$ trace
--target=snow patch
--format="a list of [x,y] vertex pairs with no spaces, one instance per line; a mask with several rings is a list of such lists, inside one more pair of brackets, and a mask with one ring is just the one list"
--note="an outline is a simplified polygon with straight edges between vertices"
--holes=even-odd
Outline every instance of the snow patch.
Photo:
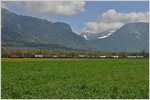
[[103,37],[98,37],[98,39],[100,39],[108,37],[109,36],[101,36]]
[[98,37],[98,39],[101,39],[109,37],[111,34],[112,36],[112,32],[113,33],[117,30],[111,30],[105,33],[108,33],[106,34],[107,35],[103,34],[105,36]]
[[88,39],[86,35],[85,34],[84,37],[87,41]]
[[135,34],[141,35],[141,33],[136,30],[135,29]]
[[130,31],[134,34],[135,34],[135,36],[139,41],[140,39],[141,33],[136,30],[132,30],[134,31]]

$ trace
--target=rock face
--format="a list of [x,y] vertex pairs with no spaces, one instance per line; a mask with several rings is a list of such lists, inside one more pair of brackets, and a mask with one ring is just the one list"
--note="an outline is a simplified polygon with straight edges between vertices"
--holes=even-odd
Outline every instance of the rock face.
[[129,23],[123,26],[119,29],[117,30],[112,34],[106,38],[96,39],[91,40],[91,42],[97,46],[101,51],[124,51],[133,52],[145,50],[147,53],[149,50],[149,23],[139,22],[137,23]]
[[87,50],[92,50],[96,48],[90,43],[82,37],[74,33],[71,28],[69,24],[64,23],[60,22],[53,23],[49,21],[41,19],[28,16],[17,15],[5,9],[2,9],[2,47],[10,47],[8,46],[15,47],[40,47],[53,48],[57,47],[58,50],[59,46],[61,48],[69,48]]

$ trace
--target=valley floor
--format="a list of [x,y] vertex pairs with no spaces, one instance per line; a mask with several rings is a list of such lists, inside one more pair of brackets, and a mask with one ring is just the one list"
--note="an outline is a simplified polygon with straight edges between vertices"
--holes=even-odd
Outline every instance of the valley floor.
[[148,99],[149,95],[148,91],[149,89],[149,63],[148,59],[36,59],[32,58],[12,59],[7,58],[1,60],[2,62],[1,71],[2,69],[2,87],[1,85],[2,90],[1,94],[2,99],[26,99],[30,98],[35,99],[54,99],[61,98],[65,99],[69,98],[76,99],[76,98],[80,99],[85,98],[83,99],[90,98],[95,99],[108,98],[106,99],[113,98],[117,98],[128,99],[133,98],[137,99],[141,98],[144,99]]

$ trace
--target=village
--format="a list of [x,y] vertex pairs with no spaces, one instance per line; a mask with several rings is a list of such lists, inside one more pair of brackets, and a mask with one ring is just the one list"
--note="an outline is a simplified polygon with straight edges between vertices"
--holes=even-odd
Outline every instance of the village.
[[9,55],[9,58],[144,58],[144,56],[119,56],[115,55],[114,57],[114,55],[108,56],[110,55],[103,56],[105,55],[101,56],[97,56],[91,55],[93,56],[89,55],[73,55],[75,56],[71,55],[49,55],[35,54],[34,55],[30,57],[26,57],[18,55],[14,55],[16,54],[12,55]]
[[2,48],[2,52],[1,57],[4,58],[64,58],[64,59],[66,58],[79,59],[83,58],[88,59],[96,58],[96,59],[113,58],[117,58],[115,59],[120,58],[147,58],[149,57],[149,53],[145,52],[146,51],[136,52],[110,52],[94,51],[70,51],[58,50],[54,50],[38,49],[14,49]]

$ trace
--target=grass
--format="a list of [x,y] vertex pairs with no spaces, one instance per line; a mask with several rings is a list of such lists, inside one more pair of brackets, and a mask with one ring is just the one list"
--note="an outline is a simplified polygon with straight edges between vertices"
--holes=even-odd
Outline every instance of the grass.
[[106,99],[113,98],[120,98],[124,99],[128,98],[129,99],[133,98],[140,99],[140,98],[145,99],[149,98],[148,91],[149,85],[148,73],[149,67],[148,59],[2,59],[2,99],[19,99],[23,98],[28,99],[28,98],[37,99],[53,99],[62,98],[64,99],[69,98],[80,99],[84,98],[85,99],[90,98],[96,99],[108,98]]

